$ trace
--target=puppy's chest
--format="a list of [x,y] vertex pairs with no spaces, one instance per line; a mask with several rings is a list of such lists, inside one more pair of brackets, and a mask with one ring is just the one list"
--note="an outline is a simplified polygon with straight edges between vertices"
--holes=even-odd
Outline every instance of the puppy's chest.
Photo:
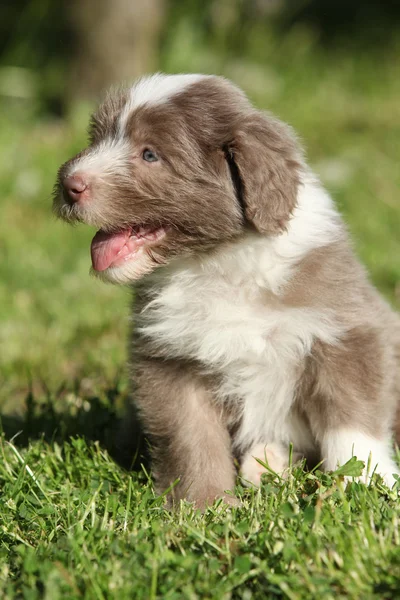
[[158,351],[171,358],[196,359],[207,371],[226,374],[239,369],[271,371],[297,362],[309,352],[319,325],[317,315],[298,309],[287,309],[276,301],[268,301],[268,293],[262,295],[255,289],[231,285],[225,281],[199,277],[169,283],[161,287],[139,316],[138,327],[140,334],[157,347]]

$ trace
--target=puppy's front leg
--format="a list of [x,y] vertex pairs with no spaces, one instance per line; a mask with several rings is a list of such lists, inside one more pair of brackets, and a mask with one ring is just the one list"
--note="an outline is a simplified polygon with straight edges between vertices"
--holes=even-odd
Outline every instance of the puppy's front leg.
[[[379,439],[356,429],[345,428],[326,432],[322,439],[321,449],[322,455],[325,459],[324,466],[326,470],[334,470],[339,466],[344,464],[353,456],[364,462],[365,466],[364,473],[360,480],[368,483],[371,475],[375,470],[382,476],[385,482],[390,488],[394,485],[395,481],[393,474],[398,474],[399,471],[391,456],[391,442],[390,437]],[[367,467],[370,462],[370,471],[368,472]]]
[[[326,470],[334,470],[355,456],[366,464],[362,480],[367,482],[374,470],[382,476],[390,488],[395,482],[394,474],[398,474],[399,470],[392,457],[391,431],[394,424],[396,400],[391,383],[392,371],[397,367],[392,362],[391,348],[382,337],[380,330],[358,328],[350,331],[340,344],[333,345],[320,343],[314,347],[315,357],[316,379],[312,392],[304,401],[304,408],[309,418],[310,426],[321,449],[321,455]],[[371,471],[367,473],[369,464]]]
[[235,472],[231,450],[231,442],[222,411],[217,409],[213,404],[212,394],[201,377],[190,371],[185,364],[173,361],[164,361],[153,359],[143,359],[136,370],[136,401],[141,417],[145,433],[149,438],[152,448],[152,468],[155,479],[157,492],[161,493],[179,478],[179,482],[173,489],[169,498],[170,503],[184,498],[195,503],[201,509],[218,497],[223,497],[228,503],[234,503],[234,498],[225,494],[226,490],[233,489],[235,481]]
[[[267,464],[270,470],[283,477],[287,476],[289,465],[289,448],[287,444],[273,442],[267,443],[259,443],[253,446],[244,456],[241,463],[241,474],[244,485],[260,486],[262,475],[269,471],[259,461]],[[295,452],[292,457],[294,463],[301,459],[301,453]]]

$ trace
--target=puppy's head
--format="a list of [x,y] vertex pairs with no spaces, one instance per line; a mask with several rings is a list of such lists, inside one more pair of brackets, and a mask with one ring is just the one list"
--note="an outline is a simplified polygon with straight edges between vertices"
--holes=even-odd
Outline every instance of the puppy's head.
[[268,235],[275,235],[284,230],[295,205],[301,159],[297,145],[288,127],[278,121],[255,110],[240,90],[222,78],[198,75],[156,76],[140,79],[131,89],[111,92],[91,119],[89,131],[90,145],[60,168],[54,194],[54,209],[57,215],[70,222],[80,221],[99,228],[92,242],[91,250],[93,271],[104,279],[114,282],[129,283],[176,257],[205,251],[241,235],[250,228]]

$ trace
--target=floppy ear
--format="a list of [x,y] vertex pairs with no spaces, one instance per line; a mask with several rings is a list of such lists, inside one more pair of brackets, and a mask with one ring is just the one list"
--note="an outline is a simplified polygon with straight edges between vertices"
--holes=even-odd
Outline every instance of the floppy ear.
[[258,231],[267,234],[277,234],[285,230],[292,211],[296,205],[297,193],[299,182],[299,172],[301,165],[301,155],[296,141],[289,127],[269,116],[255,112],[240,119],[232,142],[228,144],[229,153],[235,163],[240,176],[242,199],[245,215]]

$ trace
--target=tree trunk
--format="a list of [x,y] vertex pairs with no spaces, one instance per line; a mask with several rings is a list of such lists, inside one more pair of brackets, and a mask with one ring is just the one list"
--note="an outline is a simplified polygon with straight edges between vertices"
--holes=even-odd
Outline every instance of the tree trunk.
[[68,100],[85,99],[97,99],[103,89],[112,84],[124,82],[128,83],[141,74],[150,72],[157,68],[160,35],[166,11],[166,0],[72,0],[71,5],[71,23],[75,40],[74,58],[71,65],[71,72],[67,94]]

